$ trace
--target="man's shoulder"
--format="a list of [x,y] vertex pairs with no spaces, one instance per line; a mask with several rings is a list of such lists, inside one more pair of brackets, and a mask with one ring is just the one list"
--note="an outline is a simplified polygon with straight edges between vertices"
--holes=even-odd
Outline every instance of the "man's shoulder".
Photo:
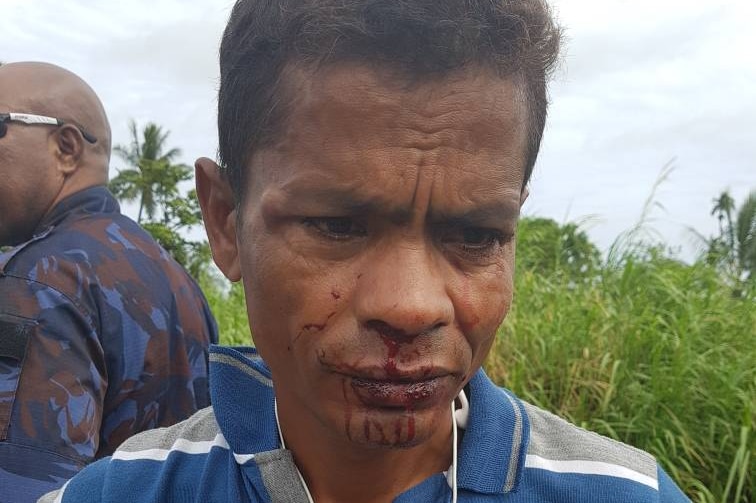
[[[148,232],[131,219],[119,213],[100,213],[94,212],[77,214],[38,234],[31,239],[0,256],[0,272],[18,279],[53,288],[69,296],[75,296],[95,285],[101,288],[110,289],[119,284],[128,284],[130,289],[142,292],[149,297],[177,295],[198,300],[200,305],[204,304],[195,281],[155,240]],[[193,299],[191,306],[198,305]]]
[[551,413],[533,405],[522,402],[529,425],[528,443],[524,466],[526,473],[522,487],[526,492],[531,491],[567,500],[574,501],[612,501],[659,501],[681,503],[690,501],[670,478],[651,454],[635,447],[577,426]]
[[543,409],[517,398],[509,391],[499,387],[481,375],[471,381],[470,417],[468,429],[474,432],[472,438],[477,440],[475,454],[467,456],[477,465],[491,468],[486,477],[505,492],[511,491],[528,501],[543,500],[599,503],[627,501],[642,502],[659,502],[660,494],[673,495],[662,501],[687,501],[666,475],[652,455],[640,449],[580,427]]
[[201,453],[209,450],[214,446],[229,449],[221,433],[212,406],[200,410],[188,418],[171,426],[144,431],[129,438],[120,445],[113,455],[111,459],[131,460],[148,459],[161,460],[173,452],[180,453]]
[[566,462],[574,460],[591,461],[598,463],[614,464],[641,472],[656,477],[657,461],[650,453],[575,425],[552,413],[526,402],[522,402],[528,417],[530,428],[527,454],[529,458]]
[[[208,463],[207,456],[215,448],[228,452],[228,446],[220,431],[211,406],[200,410],[190,417],[172,426],[144,431],[129,438],[109,457],[101,459],[87,466],[58,491],[47,494],[38,501],[43,503],[62,502],[77,502],[130,501],[139,502],[153,501],[163,486],[183,491],[192,486],[188,494],[196,490],[198,473],[202,473]],[[108,494],[101,493],[104,486],[108,486]],[[137,486],[143,489],[136,491]]]
[[37,233],[29,240],[17,246],[0,256],[0,265],[5,273],[34,279],[38,276],[40,265],[46,270],[59,270],[69,266],[77,267],[80,273],[97,273],[99,265],[109,265],[124,259],[124,252],[135,251],[148,254],[155,258],[159,257],[160,249],[158,244],[138,225],[123,215],[107,213],[85,213],[74,215]]

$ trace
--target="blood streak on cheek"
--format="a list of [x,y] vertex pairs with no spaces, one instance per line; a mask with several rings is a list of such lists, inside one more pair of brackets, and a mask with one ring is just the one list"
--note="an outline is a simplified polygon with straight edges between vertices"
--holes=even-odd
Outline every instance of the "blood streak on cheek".
[[325,328],[330,320],[335,314],[335,311],[330,313],[322,323],[310,323],[303,325],[301,329],[297,335],[294,339],[295,343],[300,337],[306,333],[320,332]]

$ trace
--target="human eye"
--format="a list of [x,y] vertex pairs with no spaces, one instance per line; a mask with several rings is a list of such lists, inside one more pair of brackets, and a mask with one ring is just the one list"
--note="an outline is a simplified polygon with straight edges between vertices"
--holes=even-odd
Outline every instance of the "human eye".
[[351,217],[306,217],[301,220],[303,225],[317,233],[323,237],[334,240],[344,240],[362,237],[366,235],[366,228]]
[[442,239],[444,245],[450,248],[456,253],[464,258],[471,260],[482,260],[494,257],[501,252],[503,246],[512,239],[512,235],[497,229],[473,226],[466,226],[457,228],[451,229],[445,233]]

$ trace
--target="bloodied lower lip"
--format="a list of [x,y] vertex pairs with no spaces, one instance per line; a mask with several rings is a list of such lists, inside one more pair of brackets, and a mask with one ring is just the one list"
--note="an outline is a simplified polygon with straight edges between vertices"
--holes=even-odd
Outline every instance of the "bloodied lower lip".
[[360,401],[369,407],[415,409],[431,406],[448,396],[447,389],[448,380],[443,377],[437,377],[416,381],[386,380],[352,377],[351,386]]

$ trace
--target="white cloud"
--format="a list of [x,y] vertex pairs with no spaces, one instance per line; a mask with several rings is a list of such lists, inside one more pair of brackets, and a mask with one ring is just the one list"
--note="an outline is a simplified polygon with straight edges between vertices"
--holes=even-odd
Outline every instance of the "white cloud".
[[706,234],[714,231],[716,224],[709,214],[712,198],[728,186],[739,200],[756,186],[756,131],[751,118],[756,112],[756,60],[749,55],[749,48],[756,46],[756,37],[747,25],[756,11],[750,2],[651,2],[563,0],[555,4],[568,33],[565,66],[551,92],[554,103],[528,210],[560,218],[569,206],[571,218],[597,213],[603,222],[592,229],[591,234],[607,247],[620,231],[634,224],[663,164],[675,157],[675,170],[657,194],[667,212],[657,211],[654,226],[673,244],[688,246],[691,226]]

